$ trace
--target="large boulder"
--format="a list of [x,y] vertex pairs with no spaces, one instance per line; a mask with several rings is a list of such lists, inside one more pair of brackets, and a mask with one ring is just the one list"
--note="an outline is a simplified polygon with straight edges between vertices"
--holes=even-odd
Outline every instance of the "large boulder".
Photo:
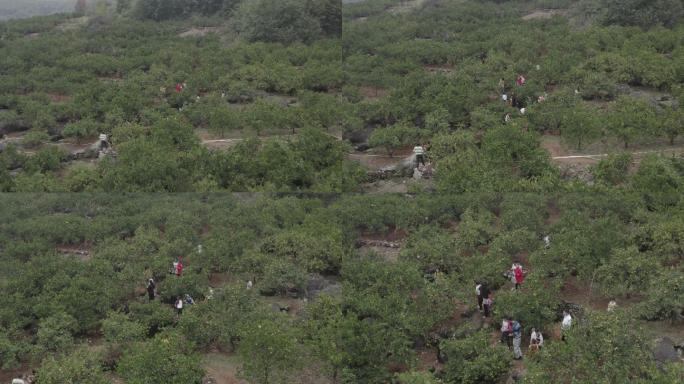
[[384,171],[391,171],[408,172],[412,177],[413,173],[413,170],[415,166],[416,162],[416,158],[415,154],[411,154],[411,155],[404,158],[396,164],[388,166],[381,169]]
[[73,152],[69,154],[68,159],[70,161],[86,159],[97,159],[100,153],[99,148],[95,148],[95,146],[91,146],[91,147]]
[[368,126],[363,128],[352,130],[344,131],[342,135],[343,140],[349,140],[352,144],[356,144],[367,143],[368,140],[372,132],[375,128],[371,126]]
[[321,294],[325,294],[333,296],[337,296],[341,294],[342,287],[339,283],[331,279],[322,276],[317,274],[311,275],[307,284],[306,291],[306,295],[307,299],[312,300],[317,296]]
[[657,341],[653,351],[653,355],[655,360],[660,363],[676,362],[680,360],[679,354],[675,346],[674,341],[667,337],[662,338]]

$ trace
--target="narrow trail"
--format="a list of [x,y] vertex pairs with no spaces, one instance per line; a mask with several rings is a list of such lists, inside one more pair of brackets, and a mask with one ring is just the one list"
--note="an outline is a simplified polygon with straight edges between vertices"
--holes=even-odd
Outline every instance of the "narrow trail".
[[[684,153],[684,147],[679,148],[672,148],[657,150],[642,151],[626,152],[633,156],[637,156],[651,154],[671,154],[675,155]],[[577,159],[599,159],[610,156],[610,154],[605,153],[603,154],[586,154],[563,156],[557,156],[551,158],[554,160]]]
[[387,9],[387,12],[394,14],[408,13],[422,6],[428,2],[428,0],[402,0],[400,3]]

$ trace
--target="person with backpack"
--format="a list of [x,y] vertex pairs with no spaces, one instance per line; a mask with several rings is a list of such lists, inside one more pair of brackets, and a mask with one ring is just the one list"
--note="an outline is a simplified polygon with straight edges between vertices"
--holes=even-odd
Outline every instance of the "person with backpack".
[[540,350],[542,346],[544,341],[542,333],[538,331],[534,328],[532,328],[529,347],[530,351],[535,351],[535,352]]
[[491,309],[493,302],[493,300],[491,296],[491,293],[487,292],[487,296],[484,298],[483,303],[483,315],[485,318],[490,316],[491,314]]
[[182,274],[184,266],[183,265],[182,261],[179,256],[177,263],[173,263],[175,264],[175,272],[176,276],[180,277]]
[[521,74],[517,76],[516,83],[519,86],[524,86],[526,82],[526,78]]
[[177,316],[179,316],[182,314],[183,306],[183,301],[180,296],[178,296],[174,305],[175,311],[176,309]]
[[522,326],[517,320],[513,320],[512,323],[513,347],[514,359],[518,360],[522,359],[523,355],[521,350],[521,346]]
[[502,321],[501,332],[502,333],[501,338],[501,343],[506,343],[509,349],[509,351],[512,347],[512,338],[511,340],[512,332],[512,321],[511,317],[507,316],[505,317],[504,317]]
[[185,302],[187,305],[191,305],[195,304],[195,302],[193,298],[188,294],[185,294]]
[[155,297],[155,293],[156,285],[152,277],[148,280],[147,289],[149,301],[153,301]]
[[481,282],[477,281],[476,280],[476,285],[475,290],[477,298],[478,309],[481,311],[483,310],[483,297],[481,292],[482,284]]
[[416,145],[413,150],[414,156],[415,154],[416,164],[416,168],[419,168],[419,164],[420,166],[421,162],[424,167],[426,163],[425,160],[425,151],[424,147],[420,144],[416,144]]

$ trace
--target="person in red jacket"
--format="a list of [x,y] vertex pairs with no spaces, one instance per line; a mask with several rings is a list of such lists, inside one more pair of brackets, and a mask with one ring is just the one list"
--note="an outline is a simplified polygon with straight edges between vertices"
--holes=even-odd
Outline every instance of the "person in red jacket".
[[175,88],[177,93],[180,93],[183,89],[184,87],[182,83],[177,83]]
[[513,270],[515,282],[515,289],[519,289],[524,279],[524,273],[522,267],[518,262],[514,266]]
[[525,85],[526,79],[523,75],[519,75],[517,78],[516,82],[518,86],[522,86]]
[[182,274],[183,268],[183,264],[180,258],[179,257],[176,267],[176,275],[180,277]]

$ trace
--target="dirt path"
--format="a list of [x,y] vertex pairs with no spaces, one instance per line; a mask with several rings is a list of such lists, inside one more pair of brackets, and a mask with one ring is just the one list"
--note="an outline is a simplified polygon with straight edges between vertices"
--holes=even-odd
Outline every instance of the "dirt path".
[[684,155],[684,144],[680,141],[672,145],[660,142],[638,145],[625,151],[616,143],[610,143],[610,145],[604,145],[600,143],[596,143],[590,146],[585,153],[567,148],[561,144],[561,140],[560,136],[550,135],[543,135],[541,141],[541,147],[547,150],[550,154],[553,161],[558,164],[567,165],[587,166],[595,164],[602,159],[609,156],[610,149],[619,149],[613,153],[627,152],[632,155],[635,163],[637,163],[645,156],[649,154],[659,154],[680,156]]
[[394,14],[398,14],[407,13],[421,7],[426,4],[429,0],[402,0],[400,3],[387,9],[387,12]]
[[202,37],[208,34],[216,34],[221,32],[221,28],[217,27],[199,27],[195,28],[192,28],[177,35],[182,38],[191,37]]
[[406,160],[406,157],[398,156],[391,157],[387,155],[373,154],[356,152],[348,154],[349,159],[357,162],[365,168],[377,171],[391,169],[396,167]]
[[406,231],[401,230],[399,231],[395,230],[387,234],[377,233],[369,233],[361,234],[357,240],[358,251],[362,255],[366,255],[372,252],[375,253],[389,263],[396,263],[403,248],[408,234]]
[[522,20],[528,21],[533,20],[542,20],[549,19],[557,15],[560,16],[566,16],[570,12],[565,9],[539,9],[541,10],[536,10],[522,17]]
[[210,149],[223,150],[229,149],[233,147],[238,143],[245,139],[212,139],[208,140],[203,140],[202,143],[205,146]]
[[238,358],[233,353],[227,353],[214,352],[204,355],[202,365],[206,372],[206,377],[213,379],[215,384],[249,384],[248,382],[237,377],[239,368],[241,364]]

